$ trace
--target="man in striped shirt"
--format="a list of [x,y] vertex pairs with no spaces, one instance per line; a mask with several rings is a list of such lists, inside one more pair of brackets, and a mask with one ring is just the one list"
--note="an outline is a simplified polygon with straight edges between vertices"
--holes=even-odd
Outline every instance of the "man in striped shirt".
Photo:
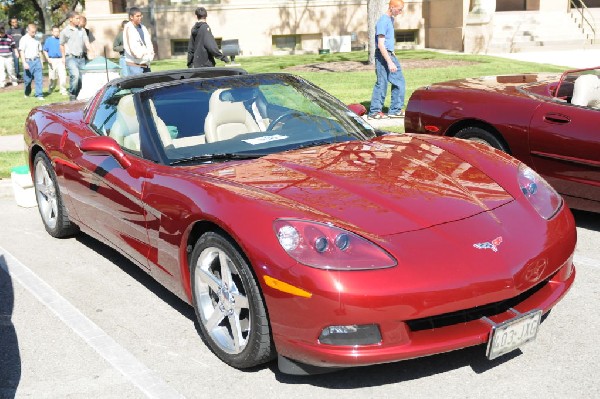
[[5,26],[0,24],[0,89],[6,85],[6,74],[13,86],[16,86],[18,83],[14,68],[13,57],[14,53],[17,51],[15,43],[12,37],[6,33]]

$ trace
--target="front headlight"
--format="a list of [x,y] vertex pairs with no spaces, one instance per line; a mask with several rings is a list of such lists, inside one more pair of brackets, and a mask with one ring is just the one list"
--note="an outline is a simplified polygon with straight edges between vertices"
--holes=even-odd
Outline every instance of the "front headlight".
[[553,217],[559,209],[562,203],[562,197],[539,175],[525,164],[521,164],[518,171],[518,183],[522,192],[536,210],[540,216],[547,220]]
[[282,248],[295,260],[305,265],[321,269],[344,270],[359,270],[376,269],[393,267],[397,264],[396,260],[380,247],[373,243],[355,234],[332,225],[317,222],[291,219],[279,219],[274,222],[275,233]]

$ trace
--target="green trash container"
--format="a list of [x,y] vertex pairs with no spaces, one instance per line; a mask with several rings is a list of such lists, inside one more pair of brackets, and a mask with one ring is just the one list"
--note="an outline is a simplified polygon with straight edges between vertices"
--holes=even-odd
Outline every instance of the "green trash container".
[[11,168],[11,179],[13,191],[17,205],[24,207],[33,207],[37,205],[33,183],[28,166],[26,165],[22,165]]

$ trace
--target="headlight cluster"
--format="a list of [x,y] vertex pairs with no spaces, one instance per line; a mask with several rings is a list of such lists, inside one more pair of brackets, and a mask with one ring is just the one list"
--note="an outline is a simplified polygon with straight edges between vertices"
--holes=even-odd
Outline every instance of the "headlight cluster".
[[375,244],[355,234],[332,225],[311,221],[291,219],[279,219],[274,222],[275,233],[282,248],[295,260],[305,265],[317,268],[339,270],[358,270],[388,268],[396,265],[397,261],[381,248]]
[[539,214],[542,217],[547,220],[553,217],[559,209],[562,203],[562,197],[540,176],[528,166],[521,164],[518,171],[518,183],[522,192]]

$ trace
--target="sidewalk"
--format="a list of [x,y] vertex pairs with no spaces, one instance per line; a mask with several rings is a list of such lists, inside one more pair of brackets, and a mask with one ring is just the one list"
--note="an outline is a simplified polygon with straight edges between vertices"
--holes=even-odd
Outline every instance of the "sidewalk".
[[25,147],[22,133],[17,135],[0,136],[0,152],[11,152],[24,151]]

